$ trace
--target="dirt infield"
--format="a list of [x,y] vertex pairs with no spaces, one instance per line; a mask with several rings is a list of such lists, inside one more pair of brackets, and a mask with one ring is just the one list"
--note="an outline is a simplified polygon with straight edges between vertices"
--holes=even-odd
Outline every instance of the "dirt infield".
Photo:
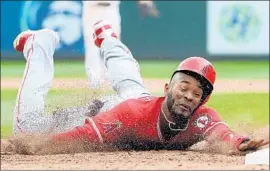
[[[199,150],[204,146],[203,142],[196,146],[190,151],[167,151],[163,150],[159,151],[127,151],[105,152],[96,152],[73,154],[51,155],[40,155],[36,156],[28,155],[1,155],[1,169],[9,170],[24,169],[32,170],[39,169],[53,170],[57,169],[96,170],[110,170],[114,169],[135,170],[160,170],[164,169],[183,170],[189,169],[196,170],[224,170],[228,169],[241,170],[269,170],[269,165],[244,165],[244,156],[230,156],[205,152]],[[269,80],[217,80],[215,92],[269,92]],[[72,88],[87,88],[87,81],[80,79],[76,80],[66,79],[55,79],[53,83],[53,88],[59,88],[63,89]],[[162,92],[164,84],[167,80],[152,80],[148,79],[144,81],[146,86],[152,92]],[[19,79],[6,79],[1,81],[1,88],[18,88],[20,81]],[[269,126],[250,133],[258,135],[269,140]]]
[[[176,170],[185,170],[189,169],[196,170],[224,170],[228,169],[239,170],[268,170],[270,165],[244,165],[244,156],[230,156],[208,152],[201,149],[206,145],[205,141],[193,146],[190,151],[168,151],[164,150],[156,151],[125,151],[103,152],[93,152],[72,154],[50,155],[1,155],[1,169],[10,169],[14,170],[19,169],[44,169],[48,170],[57,169],[68,170],[66,169],[91,170],[111,170],[113,169],[118,170],[122,169],[127,170],[165,170],[169,169]],[[269,126],[248,134],[250,135],[257,135],[261,138],[269,139]]]
[[[214,92],[220,93],[221,92],[269,92],[269,80],[236,80],[222,79],[216,81],[215,88]],[[72,79],[69,78],[65,79],[54,79],[52,88],[61,89],[66,89],[83,88],[87,88],[88,82],[84,79]],[[144,82],[145,86],[152,92],[162,92],[163,90],[164,84],[169,81],[168,80],[162,79],[145,79]],[[18,88],[20,84],[21,79],[1,79],[1,88]]]
[[248,169],[253,170],[268,170],[270,166],[264,165],[248,166],[243,164],[244,162],[244,157],[238,156],[227,156],[215,154],[207,154],[199,152],[193,152],[189,151],[185,152],[179,151],[149,151],[147,152],[99,152],[75,154],[70,154],[46,156],[22,156],[18,155],[14,156],[5,156],[1,157],[2,161],[2,169],[35,169],[39,170],[44,169],[48,170],[57,169],[61,169],[66,170],[70,169],[87,170],[148,170],[165,170],[169,169],[176,170],[185,170],[189,169],[196,170],[212,170],[223,169],[244,170]]

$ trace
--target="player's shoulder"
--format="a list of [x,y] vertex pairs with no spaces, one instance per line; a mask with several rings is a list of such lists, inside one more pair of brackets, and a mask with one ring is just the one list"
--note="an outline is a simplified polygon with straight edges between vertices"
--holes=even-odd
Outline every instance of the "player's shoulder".
[[131,108],[135,108],[141,111],[148,111],[150,109],[155,108],[159,108],[160,106],[160,105],[164,99],[164,97],[147,96],[142,97],[138,98],[130,99],[127,101],[129,105]]
[[131,110],[138,115],[141,114],[145,116],[147,115],[151,115],[158,112],[160,110],[162,102],[164,101],[164,97],[146,96],[144,97],[143,97],[131,99],[128,100],[128,104]]
[[204,132],[205,130],[214,125],[221,122],[221,119],[217,111],[213,108],[206,106],[203,105],[198,108],[193,115],[190,122],[192,123],[191,126],[193,131],[195,130],[199,132],[199,134],[205,133]]
[[202,119],[216,121],[222,120],[221,119],[218,112],[213,108],[203,105],[201,106],[195,111],[194,116],[193,114],[194,119]]
[[201,113],[207,113],[211,115],[212,114],[216,114],[217,112],[214,108],[207,106],[203,105],[199,107],[199,108],[194,112],[198,114]]
[[146,96],[138,98],[129,99],[128,102],[130,104],[134,104],[138,105],[139,104],[143,105],[153,103],[155,103],[159,101],[163,101],[164,99],[164,97],[158,97],[152,96],[148,95],[150,96]]
[[161,99],[165,99],[161,97],[149,96],[143,96],[145,97],[134,98],[130,98],[120,103],[121,106],[127,106],[131,108],[135,108],[134,107],[138,109],[139,108],[146,106],[154,106],[156,102],[163,100]]

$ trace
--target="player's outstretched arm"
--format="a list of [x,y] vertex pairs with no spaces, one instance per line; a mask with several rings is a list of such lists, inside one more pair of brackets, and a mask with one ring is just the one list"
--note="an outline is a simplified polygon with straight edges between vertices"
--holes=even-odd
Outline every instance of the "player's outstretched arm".
[[217,112],[209,108],[207,113],[209,113],[213,119],[212,120],[210,125],[206,128],[204,133],[204,137],[209,143],[211,145],[219,152],[231,155],[242,155],[247,153],[251,151],[254,151],[265,145],[269,144],[269,141],[262,139],[256,139],[246,136],[238,134],[231,130],[227,124],[223,122],[222,122],[217,113]]

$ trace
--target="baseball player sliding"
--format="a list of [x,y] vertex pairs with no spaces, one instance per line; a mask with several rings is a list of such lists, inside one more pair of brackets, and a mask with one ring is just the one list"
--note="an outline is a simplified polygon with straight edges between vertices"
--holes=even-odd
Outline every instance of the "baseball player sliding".
[[[106,20],[110,22],[114,30],[119,37],[121,33],[121,19],[119,5],[120,7],[120,1],[83,1],[83,11],[82,15],[84,43],[85,49],[85,66],[87,75],[89,82],[91,88],[98,88],[106,84],[108,80],[107,75],[107,70],[101,57],[99,48],[96,47],[93,40],[93,24],[100,20]],[[159,16],[159,12],[156,7],[153,1],[138,1],[139,8],[142,15],[155,17]]]
[[[45,141],[47,145],[63,144],[81,141],[85,141],[89,144],[97,145],[108,144],[115,147],[124,148],[128,146],[136,149],[187,149],[192,145],[205,139],[210,144],[220,142],[228,145],[226,153],[233,154],[242,154],[251,150],[255,150],[269,143],[270,142],[263,139],[255,139],[233,132],[220,118],[218,113],[214,109],[204,106],[211,96],[216,78],[216,73],[212,63],[201,57],[190,57],[181,62],[178,67],[172,75],[169,83],[164,85],[164,97],[158,97],[152,96],[144,86],[136,62],[128,48],[117,38],[117,35],[106,21],[101,21],[92,26],[95,32],[94,41],[95,45],[100,49],[102,57],[108,70],[108,76],[113,87],[120,97],[125,97],[127,98],[111,109],[86,118],[84,124],[60,133],[51,133]],[[53,118],[48,118],[43,120],[39,114],[44,110],[44,101],[53,77],[53,55],[56,45],[59,40],[57,34],[50,30],[45,29],[34,32],[25,32],[19,35],[15,41],[14,45],[17,50],[23,52],[27,61],[26,68],[20,91],[18,95],[18,103],[15,112],[16,127],[17,131],[25,131],[31,134],[31,129],[40,130],[36,127],[46,128],[46,124],[52,122]],[[25,153],[25,151],[17,150],[18,142],[9,141],[5,149],[9,149],[16,153]],[[44,148],[44,144],[28,144],[33,149],[30,154],[36,154]],[[218,146],[220,152],[224,152],[223,146]],[[34,122],[29,122],[30,118]]]

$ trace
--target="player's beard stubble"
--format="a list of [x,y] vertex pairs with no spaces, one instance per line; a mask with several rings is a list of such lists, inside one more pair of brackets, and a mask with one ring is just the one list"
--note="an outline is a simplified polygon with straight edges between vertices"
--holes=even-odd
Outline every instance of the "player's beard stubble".
[[179,107],[179,105],[177,105],[176,101],[173,97],[172,92],[169,92],[167,96],[167,106],[172,118],[176,125],[182,129],[182,128],[186,127],[186,125],[189,119],[192,115],[192,113],[191,111],[188,115],[183,113]]

